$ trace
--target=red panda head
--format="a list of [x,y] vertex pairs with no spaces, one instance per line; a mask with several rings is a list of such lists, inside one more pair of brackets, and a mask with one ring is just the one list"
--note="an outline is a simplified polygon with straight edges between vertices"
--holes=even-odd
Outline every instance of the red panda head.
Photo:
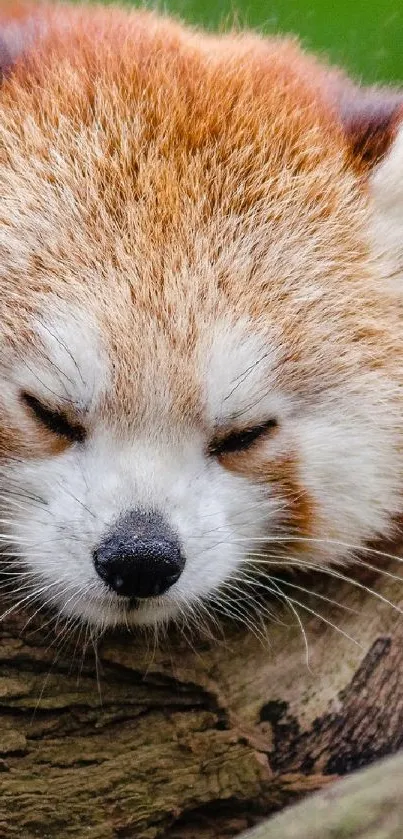
[[396,174],[403,152],[399,131],[400,97],[383,91],[362,91],[306,55],[291,41],[247,35],[207,36],[149,14],[106,9],[39,8],[17,22],[4,21],[0,53],[3,75],[0,93],[0,321],[0,473],[3,539],[35,593],[64,612],[104,626],[125,621],[155,623],[186,614],[226,597],[250,563],[283,560],[312,567],[346,560],[370,539],[390,535],[401,510],[402,442],[402,381],[399,249],[403,196]]

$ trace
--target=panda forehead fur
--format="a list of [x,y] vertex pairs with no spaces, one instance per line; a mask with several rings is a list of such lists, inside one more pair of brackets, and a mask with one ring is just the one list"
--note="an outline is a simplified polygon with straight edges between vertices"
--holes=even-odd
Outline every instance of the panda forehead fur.
[[[179,617],[222,595],[266,541],[301,537],[293,548],[313,566],[349,559],[348,548],[393,533],[393,522],[401,514],[402,386],[399,234],[402,215],[389,206],[383,186],[392,183],[401,155],[398,128],[400,102],[387,93],[381,131],[373,98],[359,123],[359,94],[345,78],[305,55],[293,41],[241,34],[216,37],[200,34],[153,14],[96,8],[5,6],[0,56],[4,69],[0,100],[0,266],[2,334],[0,348],[0,481],[4,535],[16,555],[3,561],[18,574],[34,575],[34,593],[64,612],[104,627],[124,621],[152,624]],[[158,516],[176,537],[183,559],[178,580],[160,596],[122,596],[95,571],[94,554],[115,527],[135,511]],[[243,434],[261,428],[251,444],[221,446],[230,434]],[[54,428],[49,427],[49,412],[63,417]]]

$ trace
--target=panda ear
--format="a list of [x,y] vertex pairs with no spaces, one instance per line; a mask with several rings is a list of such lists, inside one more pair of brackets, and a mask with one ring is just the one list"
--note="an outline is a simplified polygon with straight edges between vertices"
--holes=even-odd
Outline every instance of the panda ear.
[[403,92],[392,88],[372,87],[359,87],[347,81],[336,88],[336,106],[343,130],[350,146],[352,157],[352,162],[368,171],[372,170],[390,151],[398,133],[400,123],[403,122]]
[[331,71],[326,80],[327,94],[336,117],[347,142],[348,161],[366,183],[373,209],[373,222],[371,234],[377,250],[389,258],[393,273],[401,283],[403,260],[403,90],[384,87],[360,87],[344,76]]
[[29,50],[37,38],[40,33],[40,27],[38,19],[27,13],[25,17],[22,13],[12,19],[5,19],[0,8],[0,81],[8,76],[12,70],[15,63],[19,61]]
[[18,56],[14,47],[14,45],[11,41],[9,33],[4,29],[0,27],[0,81],[6,77],[11,70],[14,63]]
[[403,120],[403,91],[393,87],[371,86],[359,86],[341,71],[329,67],[322,77],[322,91],[345,137],[350,154],[350,163],[362,171],[368,173],[385,157],[397,136],[399,125]]

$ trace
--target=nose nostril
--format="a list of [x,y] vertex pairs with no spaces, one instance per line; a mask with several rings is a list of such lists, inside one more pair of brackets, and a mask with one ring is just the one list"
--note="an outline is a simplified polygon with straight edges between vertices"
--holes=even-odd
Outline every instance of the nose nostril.
[[182,570],[178,570],[178,571],[166,577],[166,581],[169,586],[171,586],[175,584],[180,577],[182,572],[180,571]]
[[153,596],[159,596],[166,592],[167,590],[175,584],[181,575],[181,571],[178,571],[168,576],[162,577],[156,581],[153,592]]
[[140,599],[159,596],[163,594],[176,583],[181,575],[181,570],[177,569],[172,574],[172,565],[166,562],[162,563],[158,557],[154,561],[147,557],[143,561],[137,556],[122,556],[106,563],[98,562],[95,565],[98,574],[110,589],[120,596],[135,597]]
[[[118,595],[138,599],[161,596],[177,582],[183,570],[185,562],[177,539],[160,517],[136,513],[127,516],[94,552],[93,556],[95,569],[105,584]],[[139,517],[143,528],[139,527]]]
[[114,576],[116,577],[111,577],[110,584],[113,589],[118,593],[122,591],[122,593],[125,586],[125,582],[123,577],[118,575]]

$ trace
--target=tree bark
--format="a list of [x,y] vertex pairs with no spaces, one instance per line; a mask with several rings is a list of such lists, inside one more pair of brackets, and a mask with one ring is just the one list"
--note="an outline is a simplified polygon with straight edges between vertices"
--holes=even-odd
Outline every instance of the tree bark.
[[[294,604],[304,628],[306,644],[292,609],[277,609],[276,618],[257,625],[256,635],[240,626],[225,625],[214,640],[206,636],[191,641],[173,633],[156,649],[139,633],[105,636],[95,655],[90,644],[85,654],[80,637],[66,637],[42,616],[13,613],[3,622],[0,643],[0,839],[68,839],[222,839],[235,836],[314,790],[324,790],[339,777],[396,751],[403,742],[403,626],[399,609],[402,593],[398,563],[380,573],[369,569],[350,584],[340,579],[289,578],[282,589],[304,606]],[[302,821],[320,805],[310,801],[306,810],[284,813],[255,835],[259,839],[317,839],[378,836],[364,825],[361,832],[308,833]],[[390,808],[387,781],[383,787],[367,777]],[[385,777],[395,784],[394,770],[385,763]],[[395,839],[395,832],[378,833],[382,839]],[[275,828],[294,818],[293,828]],[[310,595],[290,586],[296,585],[313,591]]]
[[352,777],[333,786],[324,792],[310,798],[304,803],[290,809],[256,829],[243,835],[243,839],[312,839],[401,839],[403,826],[403,756],[401,755],[379,763],[374,767],[358,773]]

